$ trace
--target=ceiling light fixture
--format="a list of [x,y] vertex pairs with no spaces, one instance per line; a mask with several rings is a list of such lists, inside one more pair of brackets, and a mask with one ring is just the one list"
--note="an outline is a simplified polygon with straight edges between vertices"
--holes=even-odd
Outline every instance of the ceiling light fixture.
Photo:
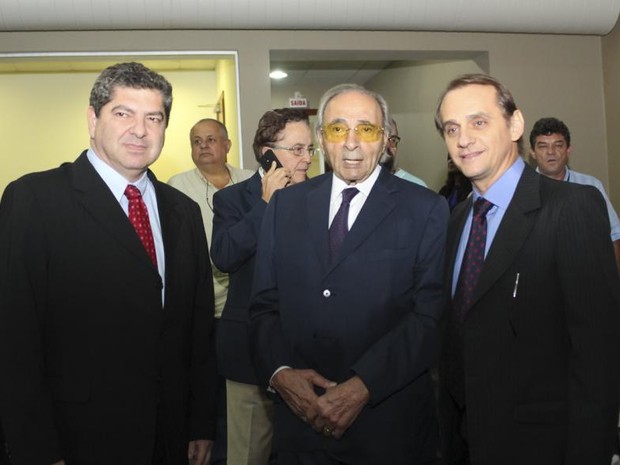
[[269,76],[270,78],[278,80],[286,78],[288,75],[287,73],[281,70],[275,70],[271,72],[270,72]]

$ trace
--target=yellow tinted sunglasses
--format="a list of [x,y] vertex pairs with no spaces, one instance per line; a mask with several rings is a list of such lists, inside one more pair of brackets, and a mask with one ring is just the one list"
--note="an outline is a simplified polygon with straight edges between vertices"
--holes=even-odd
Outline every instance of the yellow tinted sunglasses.
[[358,138],[364,142],[376,142],[380,140],[385,128],[368,123],[361,123],[352,128],[343,123],[332,123],[321,128],[321,132],[328,142],[339,142],[343,141],[347,138],[349,131],[353,130]]

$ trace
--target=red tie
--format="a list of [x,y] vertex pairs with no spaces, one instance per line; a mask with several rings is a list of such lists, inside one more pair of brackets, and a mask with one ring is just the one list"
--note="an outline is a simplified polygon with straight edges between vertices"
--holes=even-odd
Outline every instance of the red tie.
[[124,194],[129,199],[128,217],[137,234],[156,268],[157,268],[157,260],[153,236],[149,219],[148,211],[142,197],[140,190],[136,187],[132,185],[128,185]]

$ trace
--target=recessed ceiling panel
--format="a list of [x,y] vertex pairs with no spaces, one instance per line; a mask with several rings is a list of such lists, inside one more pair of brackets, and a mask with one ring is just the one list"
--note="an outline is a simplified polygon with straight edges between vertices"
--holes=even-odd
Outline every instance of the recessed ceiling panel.
[[126,0],[107,0],[87,1],[65,0],[44,1],[26,0],[1,0],[0,5],[0,31],[58,30],[171,29],[231,29],[380,30],[455,31],[534,33],[590,34],[605,35],[612,29],[617,20],[620,9],[620,0],[387,0],[380,2],[357,0],[269,0],[258,1],[238,0],[152,0],[146,1]]

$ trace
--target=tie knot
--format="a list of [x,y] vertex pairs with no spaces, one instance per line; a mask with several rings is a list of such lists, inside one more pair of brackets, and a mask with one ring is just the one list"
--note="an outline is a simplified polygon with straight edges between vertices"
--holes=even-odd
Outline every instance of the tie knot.
[[492,207],[493,205],[492,203],[482,197],[479,197],[474,204],[474,217],[477,218],[484,217]]
[[360,192],[357,188],[347,188],[342,191],[342,203],[345,204],[349,204],[354,197]]
[[136,186],[132,185],[127,185],[127,186],[124,193],[126,197],[130,200],[136,199],[141,197],[141,193],[139,189]]

